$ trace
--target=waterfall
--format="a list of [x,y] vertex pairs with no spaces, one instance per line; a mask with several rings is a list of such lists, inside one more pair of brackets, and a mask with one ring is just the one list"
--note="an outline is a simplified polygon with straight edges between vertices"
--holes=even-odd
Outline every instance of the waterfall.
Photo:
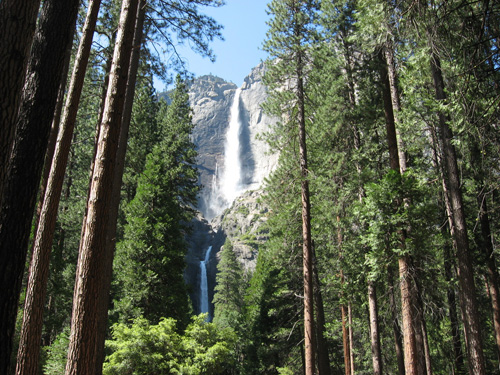
[[200,313],[209,313],[208,320],[212,320],[210,318],[209,304],[208,285],[207,270],[206,266],[210,258],[210,254],[213,246],[209,246],[206,252],[204,260],[200,261]]
[[239,107],[240,109],[240,98],[241,90],[239,87],[235,92],[235,93],[230,112],[230,121],[226,136],[224,155],[224,172],[221,183],[221,188],[224,200],[225,200],[229,206],[241,192],[242,188],[242,169],[240,143],[241,124]]
[[236,89],[230,111],[230,119],[225,138],[224,151],[224,164],[220,178],[217,176],[219,172],[217,164],[208,206],[207,219],[211,219],[219,214],[225,209],[231,205],[235,198],[241,194],[244,188],[242,182],[242,166],[240,140],[241,128],[242,126],[240,116],[240,100],[241,88]]

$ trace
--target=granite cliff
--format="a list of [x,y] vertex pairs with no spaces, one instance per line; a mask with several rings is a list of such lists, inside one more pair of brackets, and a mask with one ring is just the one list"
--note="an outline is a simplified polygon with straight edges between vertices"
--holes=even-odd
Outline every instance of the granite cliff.
[[[185,278],[191,289],[190,294],[195,312],[200,312],[200,261],[203,260],[208,247],[212,247],[211,256],[207,263],[208,291],[210,302],[212,298],[219,252],[227,236],[232,242],[236,253],[246,271],[252,271],[255,266],[259,242],[265,241],[265,234],[259,227],[265,220],[267,210],[258,200],[260,187],[277,162],[277,155],[270,155],[267,144],[259,136],[268,131],[276,121],[264,113],[261,106],[266,101],[267,93],[262,80],[264,65],[260,63],[245,79],[243,85],[239,88],[234,84],[212,75],[203,76],[194,80],[190,86],[189,95],[193,113],[194,130],[192,136],[198,152],[198,166],[202,188],[199,196],[198,207],[200,213],[194,221],[192,234],[188,237],[189,249],[186,259],[187,263]],[[241,195],[233,201],[226,196],[222,187],[224,174],[234,172],[226,170],[225,147],[226,136],[232,115],[239,118],[238,140],[239,166],[241,175],[239,187]]]

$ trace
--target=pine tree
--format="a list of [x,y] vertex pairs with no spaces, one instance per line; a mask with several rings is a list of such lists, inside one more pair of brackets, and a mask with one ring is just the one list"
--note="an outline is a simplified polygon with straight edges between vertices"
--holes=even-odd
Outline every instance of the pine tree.
[[194,167],[196,154],[190,135],[192,129],[191,116],[186,85],[178,76],[176,82],[177,86],[169,106],[162,102],[158,117],[161,131],[160,142],[147,157],[145,169],[139,178],[136,195],[126,208],[127,223],[125,227],[124,240],[118,244],[116,264],[116,282],[121,288],[115,306],[123,321],[141,316],[153,323],[157,323],[161,317],[174,317],[181,325],[186,326],[190,309],[183,276],[185,265],[184,258],[187,247],[184,238],[188,229],[187,224],[193,216],[193,207],[198,189],[197,182],[197,172]]

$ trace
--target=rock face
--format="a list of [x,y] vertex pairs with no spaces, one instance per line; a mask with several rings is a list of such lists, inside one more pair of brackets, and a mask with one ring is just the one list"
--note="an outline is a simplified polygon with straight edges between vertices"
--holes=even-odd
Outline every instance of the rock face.
[[[226,238],[230,238],[234,249],[245,270],[251,271],[255,268],[258,245],[267,238],[260,228],[266,217],[266,210],[258,200],[260,193],[258,189],[277,163],[277,155],[269,155],[267,143],[258,137],[269,130],[276,120],[264,114],[261,105],[266,101],[267,93],[262,80],[265,65],[259,64],[244,80],[237,105],[237,115],[240,121],[239,144],[239,153],[242,171],[241,186],[242,195],[233,202],[227,202],[222,198],[223,204],[213,204],[215,200],[221,200],[220,182],[225,168],[224,155],[226,134],[230,121],[231,109],[237,88],[233,83],[229,83],[220,78],[210,75],[199,77],[192,82],[189,92],[190,103],[193,109],[193,122],[195,126],[192,137],[198,152],[198,167],[202,188],[197,206],[201,214],[192,222],[193,230],[188,238],[189,250],[186,257],[187,265],[185,276],[186,281],[191,287],[190,293],[195,314],[200,312],[200,262],[204,259],[207,248],[212,245],[211,255],[207,265],[209,299],[212,300],[217,270],[218,254]],[[209,312],[213,316],[213,305]]]
[[[230,110],[237,87],[232,83],[228,83],[219,78],[212,76],[204,76],[195,80],[190,88],[190,100],[193,111],[193,122],[195,126],[193,133],[193,140],[198,150],[198,166],[200,173],[200,183],[203,187],[200,195],[198,208],[208,220],[220,214],[228,206],[211,204],[211,200],[217,199],[217,183],[225,169],[224,156],[225,136],[230,120]],[[267,93],[262,80],[264,65],[260,64],[246,77],[242,86],[239,104],[239,118],[241,122],[240,139],[240,156],[244,173],[242,191],[258,188],[276,164],[278,156],[269,154],[267,143],[258,136],[268,131],[276,120],[263,113],[261,106],[266,101]]]

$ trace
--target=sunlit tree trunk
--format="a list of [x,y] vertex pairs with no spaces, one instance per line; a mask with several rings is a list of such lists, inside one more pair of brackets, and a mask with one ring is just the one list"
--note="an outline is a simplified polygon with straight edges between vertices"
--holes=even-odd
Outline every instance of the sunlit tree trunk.
[[104,345],[106,334],[107,321],[109,304],[109,291],[111,287],[113,259],[115,250],[117,225],[121,192],[122,179],[124,171],[128,136],[135,93],[135,87],[140,55],[141,46],[143,37],[143,27],[146,11],[146,0],[140,0],[137,15],[134,33],[134,37],[125,96],[123,113],[116,159],[109,220],[108,225],[107,246],[104,273],[103,287],[101,289],[102,293],[99,297],[101,301],[98,305],[99,307],[99,322],[97,342],[98,354],[98,359],[96,363],[95,375],[100,375],[102,372],[102,364],[105,358]]
[[73,130],[87,65],[100,3],[100,0],[90,2],[87,17],[82,33],[82,37],[75,61],[63,117],[54,152],[54,156],[43,201],[33,247],[33,253],[28,282],[19,350],[16,374],[35,374],[38,370],[38,358],[42,332],[44,304],[47,286],[49,266],[57,215],[71,142],[73,137]]
[[95,159],[91,186],[89,194],[85,228],[81,242],[74,296],[70,340],[66,370],[67,375],[95,374],[98,351],[97,340],[99,325],[99,313],[102,293],[110,293],[102,290],[105,277],[105,267],[107,256],[107,242],[109,215],[118,141],[120,133],[126,87],[131,54],[134,29],[138,4],[138,0],[123,0],[116,45],[114,51],[113,60]]

